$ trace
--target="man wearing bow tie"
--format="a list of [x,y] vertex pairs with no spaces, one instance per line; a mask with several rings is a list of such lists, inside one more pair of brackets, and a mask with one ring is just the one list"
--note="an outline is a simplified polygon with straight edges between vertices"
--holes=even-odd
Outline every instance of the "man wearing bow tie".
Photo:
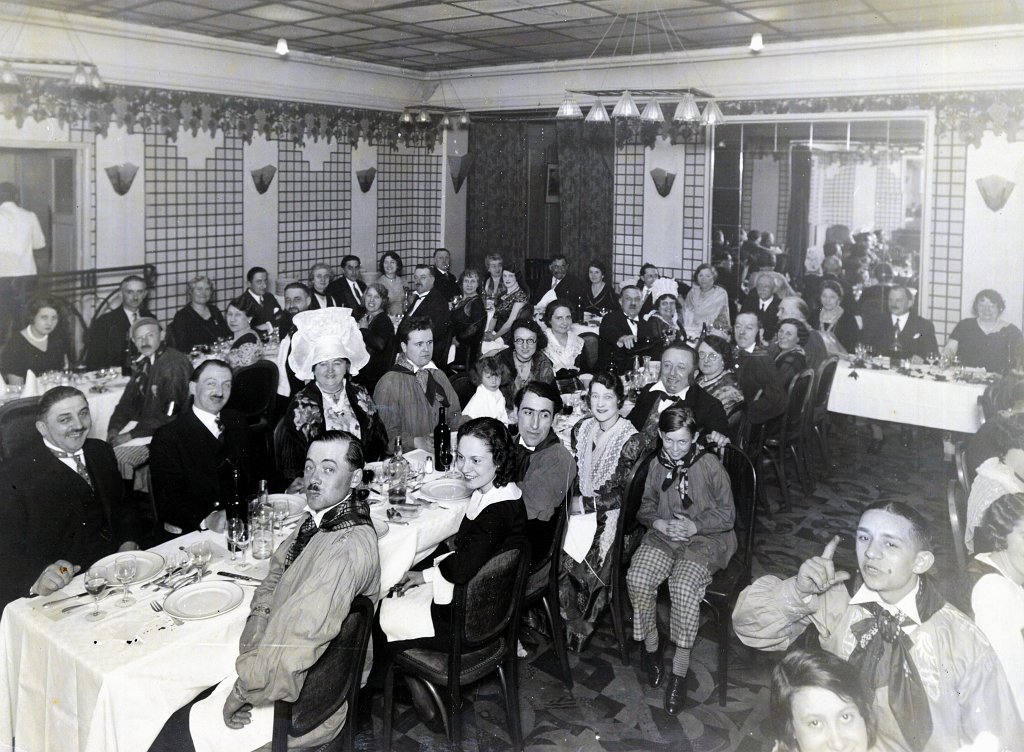
[[252,328],[259,330],[264,335],[269,336],[273,329],[279,326],[282,312],[280,304],[276,298],[269,290],[269,273],[265,268],[257,266],[249,269],[247,273],[247,279],[248,285],[246,293],[252,297],[259,307],[259,315],[252,320]]
[[157,430],[150,447],[150,465],[158,516],[164,532],[171,537],[203,528],[222,532],[226,525],[226,511],[236,497],[246,498],[255,491],[256,485],[251,463],[250,433],[244,417],[233,410],[225,410],[232,388],[232,371],[226,362],[211,358],[203,362],[193,371],[188,387],[192,402],[175,420]]
[[634,355],[639,353],[638,345],[649,341],[654,333],[649,322],[639,317],[642,300],[641,290],[633,285],[624,285],[620,292],[619,301],[621,310],[615,310],[605,315],[599,329],[599,352],[598,361],[604,369],[612,366],[621,374],[632,368]]
[[925,358],[938,352],[937,343],[933,324],[912,310],[914,299],[909,290],[902,286],[895,286],[890,289],[888,297],[888,314],[876,315],[867,319],[865,323],[864,341],[878,353],[891,354],[896,340],[898,340],[903,357],[914,363],[923,363]]
[[354,318],[358,319],[365,315],[366,311],[363,305],[363,297],[367,285],[361,280],[361,262],[358,256],[352,255],[346,255],[342,260],[342,276],[332,281],[326,289],[327,294],[340,306],[349,308]]
[[125,498],[125,489],[113,451],[104,441],[87,438],[92,425],[88,404],[82,392],[72,387],[54,387],[45,393],[39,403],[35,427],[39,434],[23,451],[0,465],[0,549],[3,553],[4,570],[0,583],[0,608],[13,599],[33,593],[46,595],[66,585],[80,569],[115,551],[135,549],[136,521]]
[[740,594],[732,618],[733,630],[744,644],[760,650],[783,651],[810,627],[816,628],[822,649],[848,660],[860,673],[864,687],[873,697],[878,728],[876,749],[922,752],[952,752],[972,743],[983,730],[994,734],[1001,743],[993,748],[1015,748],[1024,733],[1011,690],[991,644],[969,618],[947,602],[929,571],[934,563],[933,543],[926,519],[903,501],[874,502],[862,513],[856,531],[856,556],[860,576],[847,588],[852,573],[840,570],[832,560],[841,538],[835,535],[821,554],[804,562],[795,577],[784,580],[774,576],[762,576]]
[[657,426],[660,415],[669,406],[677,404],[692,410],[701,439],[724,445],[728,442],[729,425],[725,411],[721,403],[693,382],[699,354],[687,344],[677,341],[667,346],[662,353],[660,381],[642,389],[628,419],[652,446],[657,439]]
[[436,287],[436,278],[430,265],[421,264],[416,266],[413,275],[413,290],[410,305],[402,323],[414,317],[428,316],[431,321],[433,336],[432,362],[439,368],[443,369],[447,367],[450,342],[450,304],[444,293]]

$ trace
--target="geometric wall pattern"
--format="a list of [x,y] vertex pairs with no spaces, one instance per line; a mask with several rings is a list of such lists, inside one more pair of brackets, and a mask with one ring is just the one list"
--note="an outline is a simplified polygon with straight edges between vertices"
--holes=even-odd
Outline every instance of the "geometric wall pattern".
[[948,131],[936,138],[936,149],[932,179],[932,231],[929,298],[930,312],[940,344],[944,343],[961,316],[963,292],[961,284],[964,246],[964,215],[967,156],[967,144],[954,132]]
[[635,283],[643,262],[644,183],[645,175],[645,148],[642,143],[631,141],[622,146],[615,145],[613,257],[612,279],[605,281],[612,283],[619,281]]
[[403,276],[410,279],[414,266],[418,263],[431,263],[434,251],[440,244],[442,219],[441,212],[441,193],[446,175],[442,171],[442,156],[427,148],[402,147],[397,151],[382,149],[378,152],[376,181],[377,189],[377,260],[386,252],[393,251],[401,257],[404,267]]

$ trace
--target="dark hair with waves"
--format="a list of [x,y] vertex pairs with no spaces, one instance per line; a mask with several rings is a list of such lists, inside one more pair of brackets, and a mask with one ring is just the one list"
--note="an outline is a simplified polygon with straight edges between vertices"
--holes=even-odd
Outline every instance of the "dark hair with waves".
[[587,396],[588,404],[592,393],[594,385],[600,385],[613,391],[616,395],[618,408],[621,408],[625,400],[625,394],[623,385],[617,375],[606,370],[595,373],[587,391]]
[[458,429],[458,441],[467,436],[472,436],[484,442],[490,450],[496,469],[493,483],[495,487],[502,487],[515,480],[519,472],[519,464],[516,460],[516,453],[514,441],[505,425],[496,419],[487,417],[482,417],[469,420]]
[[1017,493],[1004,495],[995,500],[984,513],[974,535],[976,553],[983,553],[1003,551],[1007,549],[1007,537],[1012,533],[1016,526],[1024,517],[1024,494]]
[[36,415],[36,420],[45,422],[47,415],[52,407],[62,400],[77,396],[86,399],[84,393],[75,387],[67,386],[55,386],[45,392],[42,396],[37,406]]

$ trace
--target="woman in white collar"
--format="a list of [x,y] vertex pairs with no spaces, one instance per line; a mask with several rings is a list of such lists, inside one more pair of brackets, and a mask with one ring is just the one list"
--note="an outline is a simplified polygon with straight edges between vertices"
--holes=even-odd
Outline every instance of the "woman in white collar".
[[[382,603],[378,623],[374,629],[375,666],[383,670],[395,653],[414,647],[447,651],[450,647],[451,604],[455,586],[467,583],[480,569],[511,537],[525,534],[526,514],[521,491],[514,481],[518,466],[514,441],[505,426],[494,418],[471,419],[459,429],[456,462],[468,487],[473,491],[466,513],[457,533],[424,559],[420,568],[407,572]],[[410,687],[421,715],[430,718],[432,714],[425,688],[412,682]]]

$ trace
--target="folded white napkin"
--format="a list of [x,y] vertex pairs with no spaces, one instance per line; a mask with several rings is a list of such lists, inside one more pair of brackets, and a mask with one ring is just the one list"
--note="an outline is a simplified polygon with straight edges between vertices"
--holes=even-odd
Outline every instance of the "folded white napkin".
[[381,627],[390,642],[428,637],[433,637],[435,633],[431,617],[430,608],[433,601],[433,588],[431,582],[406,590],[402,597],[391,596],[382,600],[379,616]]
[[569,517],[563,546],[563,550],[577,563],[581,563],[592,546],[597,530],[597,512],[574,515]]
[[37,377],[33,370],[28,369],[25,379],[21,394],[21,398],[40,396],[43,394]]
[[233,674],[222,681],[208,698],[193,705],[189,717],[190,732],[197,752],[250,752],[271,741],[273,733],[273,704],[252,708],[251,715],[252,721],[241,729],[232,729],[225,725],[222,711],[227,697],[231,691],[237,678],[237,674]]

